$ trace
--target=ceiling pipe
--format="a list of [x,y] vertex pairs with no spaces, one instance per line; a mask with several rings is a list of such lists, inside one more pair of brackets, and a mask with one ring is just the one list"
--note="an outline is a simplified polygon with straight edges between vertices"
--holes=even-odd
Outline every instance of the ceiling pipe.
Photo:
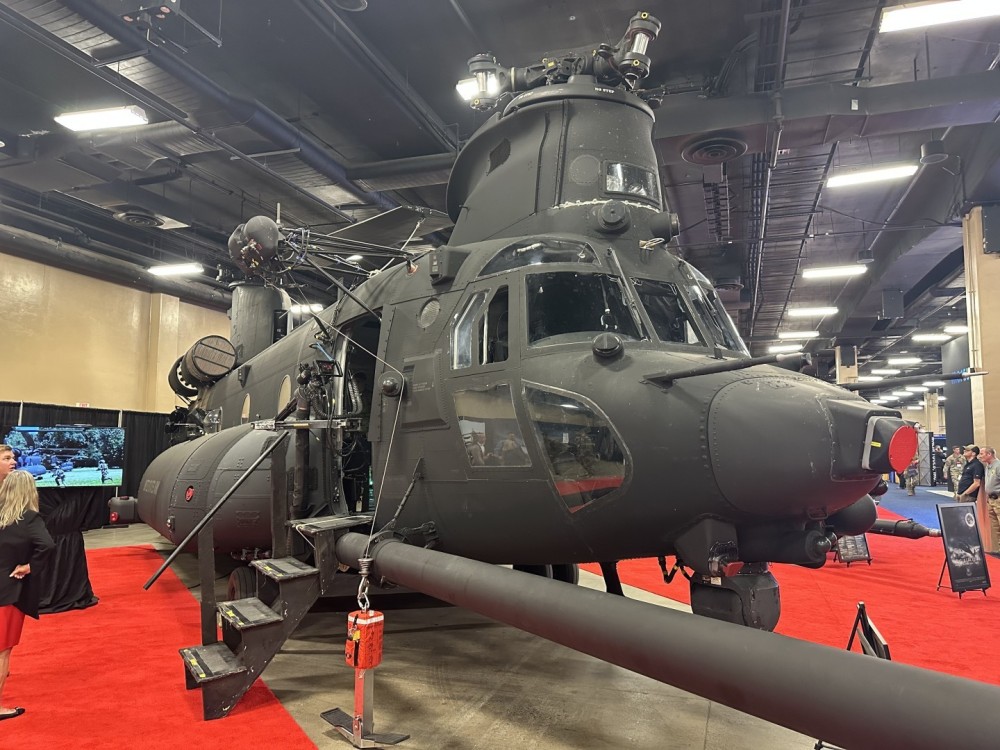
[[349,178],[370,186],[377,186],[381,189],[390,189],[390,186],[399,187],[411,187],[419,185],[445,184],[457,157],[454,152],[413,157],[355,164],[348,167],[346,171]]
[[[875,259],[869,266],[869,271],[845,287],[834,303],[839,309],[838,313],[825,319],[820,329],[822,335],[835,335],[868,293],[900,258],[931,234],[945,226],[954,216],[953,191],[941,187],[939,176],[933,173],[930,168],[924,167],[911,180],[899,202],[877,233],[869,246]],[[951,153],[966,153],[969,158],[963,160],[964,165],[961,177],[974,187],[983,180],[1000,157],[1000,134],[991,129],[973,133],[966,129],[954,129],[942,137]],[[892,232],[894,225],[908,226],[917,218],[923,223],[905,231]]]
[[96,253],[59,240],[54,240],[31,232],[7,225],[0,225],[0,251],[33,261],[145,291],[166,293],[183,301],[223,311],[229,309],[231,296],[228,292],[201,284],[152,276],[144,267]]
[[[348,179],[343,165],[336,161],[318,141],[291,125],[275,113],[258,102],[250,102],[233,96],[221,86],[161,47],[150,46],[145,56],[152,63],[200,94],[220,105],[243,125],[268,138],[280,148],[299,148],[299,156],[305,163],[337,184],[359,200],[385,210],[396,208],[399,204],[383,194],[364,191]],[[120,17],[89,0],[61,0],[65,6],[100,30],[125,44],[143,46],[145,41],[138,31],[124,24]]]
[[333,43],[346,50],[352,57],[367,62],[366,68],[378,78],[387,91],[391,92],[405,114],[430,135],[440,146],[455,151],[458,147],[457,139],[440,118],[399,73],[326,2],[313,0],[298,0],[297,5]]
[[[187,114],[138,85],[104,66],[95,64],[92,58],[53,34],[27,21],[0,3],[0,19],[9,24],[35,41],[69,61],[81,67],[145,106],[176,122],[197,136],[211,143],[283,185],[324,210],[338,216],[348,223],[355,222],[352,217],[263,164],[187,120]],[[55,139],[61,144],[65,139]]]
[[777,67],[773,98],[775,111],[774,118],[777,125],[768,161],[759,220],[759,229],[755,254],[756,260],[751,291],[750,318],[747,335],[752,338],[759,308],[760,284],[766,228],[770,204],[772,177],[777,164],[783,130],[782,93],[786,63],[785,62],[788,41],[791,0],[783,0],[780,21],[780,33],[777,59]]

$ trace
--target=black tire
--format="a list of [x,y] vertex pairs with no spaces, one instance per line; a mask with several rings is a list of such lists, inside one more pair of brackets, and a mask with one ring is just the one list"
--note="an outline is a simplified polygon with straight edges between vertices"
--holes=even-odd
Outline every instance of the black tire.
[[552,579],[574,584],[575,585],[579,583],[579,570],[577,565],[573,564],[553,564],[549,565],[513,565],[514,570]]
[[257,584],[256,571],[248,566],[241,566],[232,571],[228,579],[227,594],[227,600],[231,601],[254,597],[257,595]]
[[554,579],[575,585],[579,585],[579,567],[575,564],[556,564],[551,566]]
[[549,565],[513,565],[514,570],[540,576],[546,578],[553,578],[553,566]]

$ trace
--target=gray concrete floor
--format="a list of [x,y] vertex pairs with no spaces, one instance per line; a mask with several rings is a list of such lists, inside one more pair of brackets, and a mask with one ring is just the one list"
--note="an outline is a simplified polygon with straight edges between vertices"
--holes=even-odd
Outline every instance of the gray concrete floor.
[[[437,606],[393,609],[374,593],[372,605],[387,612],[384,660],[375,673],[375,731],[407,733],[412,737],[397,747],[415,750],[598,750],[620,748],[671,750],[736,748],[778,750],[812,749],[814,740],[458,608]],[[322,750],[352,747],[319,716],[335,706],[351,712],[353,704],[353,672],[343,664],[345,617],[322,602],[307,617],[264,673],[263,679],[302,729]],[[166,552],[173,548],[147,526],[135,525],[122,529],[95,530],[84,534],[87,549],[149,543]],[[182,555],[173,569],[190,586],[197,582],[197,562],[191,555]],[[626,595],[666,606],[684,608],[668,600],[626,586]],[[602,579],[581,571],[581,584],[603,590]],[[226,580],[217,581],[217,595],[224,600]]]

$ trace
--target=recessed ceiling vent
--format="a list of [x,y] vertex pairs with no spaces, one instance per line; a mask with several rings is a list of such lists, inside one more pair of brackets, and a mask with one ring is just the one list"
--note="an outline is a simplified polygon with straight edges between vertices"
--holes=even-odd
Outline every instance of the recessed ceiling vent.
[[720,291],[738,291],[743,289],[743,283],[739,277],[720,277],[715,279],[713,284],[715,288]]
[[681,155],[684,160],[690,163],[702,165],[716,165],[739,157],[747,152],[748,148],[746,143],[736,138],[725,136],[711,136],[690,143],[683,150]]
[[117,220],[135,227],[150,228],[158,227],[163,225],[163,220],[155,214],[144,208],[137,206],[126,206],[114,214],[114,218]]

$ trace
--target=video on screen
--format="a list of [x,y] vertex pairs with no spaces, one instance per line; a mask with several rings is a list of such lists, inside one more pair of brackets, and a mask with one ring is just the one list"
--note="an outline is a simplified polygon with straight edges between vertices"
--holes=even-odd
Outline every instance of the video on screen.
[[116,427],[65,426],[53,427],[38,427],[18,426],[0,428],[0,443],[5,443],[13,447],[18,469],[27,471],[34,475],[38,487],[64,488],[68,487],[121,486],[124,457],[124,429]]

